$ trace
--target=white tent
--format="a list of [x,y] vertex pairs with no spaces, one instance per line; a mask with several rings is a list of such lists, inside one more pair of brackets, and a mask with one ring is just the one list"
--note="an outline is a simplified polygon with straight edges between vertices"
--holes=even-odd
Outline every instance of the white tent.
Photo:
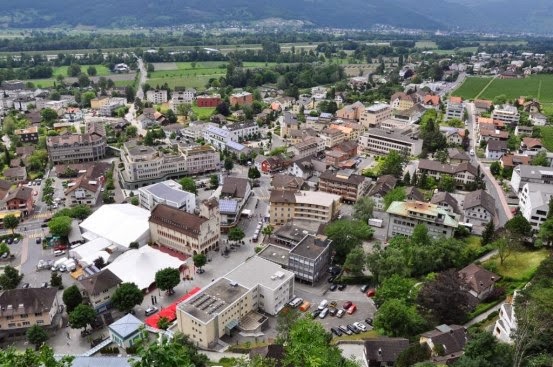
[[109,247],[111,244],[109,241],[103,238],[97,238],[80,246],[70,250],[69,253],[70,257],[77,259],[75,260],[80,260],[84,258],[88,258]]
[[179,268],[184,262],[177,258],[148,246],[144,246],[139,249],[132,249],[127,251],[115,259],[111,264],[105,267],[117,276],[124,282],[132,282],[137,285],[139,289],[147,289],[155,280],[155,273],[160,270],[168,267],[175,268]]
[[94,264],[94,261],[100,257],[104,260],[104,264],[108,264],[107,263],[109,259],[110,255],[107,251],[99,251],[90,256],[81,258],[79,261],[79,265],[83,268]]
[[140,246],[146,244],[150,239],[149,225],[148,220],[150,215],[149,211],[131,204],[111,204],[102,206],[84,221],[80,225],[83,231],[83,236],[88,240],[92,240],[98,238],[104,238],[112,243],[124,248],[128,248],[131,242],[138,242]]

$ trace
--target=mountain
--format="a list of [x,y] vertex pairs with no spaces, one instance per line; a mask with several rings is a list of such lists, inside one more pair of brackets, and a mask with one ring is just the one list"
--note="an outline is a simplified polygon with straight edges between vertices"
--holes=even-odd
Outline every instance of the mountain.
[[269,18],[277,18],[302,20],[318,26],[328,26],[344,28],[366,28],[379,24],[410,28],[447,30],[458,29],[489,31],[531,32],[553,33],[553,23],[549,15],[553,13],[553,2],[549,0],[438,0],[335,0],[130,0],[98,0],[86,2],[78,0],[18,0],[0,9],[0,27],[25,28],[44,28],[54,26],[75,26],[80,25],[100,27],[149,26],[162,26],[223,21],[252,21]]

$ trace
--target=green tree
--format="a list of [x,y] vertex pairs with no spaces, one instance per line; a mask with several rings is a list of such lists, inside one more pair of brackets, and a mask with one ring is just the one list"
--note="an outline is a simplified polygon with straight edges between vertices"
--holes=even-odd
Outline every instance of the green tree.
[[216,189],[219,185],[219,176],[216,174],[214,174],[210,176],[210,186],[212,189]]
[[90,65],[87,69],[87,74],[90,76],[95,76],[97,75],[97,71],[95,67],[95,66]]
[[519,213],[505,223],[505,229],[507,229],[510,235],[514,235],[521,239],[530,236],[532,232],[532,227],[528,220],[521,214]]
[[253,166],[248,169],[248,178],[254,180],[252,179],[257,179],[261,177],[261,173],[259,171],[257,167]]
[[207,262],[207,258],[205,254],[199,253],[193,256],[193,262],[195,267],[198,268],[202,268]]
[[23,277],[23,274],[20,274],[18,270],[9,265],[4,268],[4,273],[0,277],[0,287],[5,290],[9,289],[13,289],[17,288]]
[[[422,344],[418,342],[413,343],[405,350],[400,353],[394,365],[396,367],[408,367],[415,366],[424,367],[417,362],[421,362],[429,360],[431,356],[431,351],[426,343]],[[425,367],[435,367],[434,363],[430,363],[430,365]]]
[[[89,78],[86,74],[82,73],[78,76],[78,83],[81,88],[86,88],[86,87],[90,86],[91,83]],[[87,93],[91,93],[94,94],[94,92],[86,92],[81,95],[81,103],[86,107],[90,107],[90,100],[94,98],[94,97],[89,99],[84,97]]]
[[147,343],[139,350],[138,355],[140,358],[130,360],[129,364],[133,367],[206,367],[209,359],[204,354],[200,354],[195,346],[186,337],[181,334],[177,334],[170,340],[162,339],[160,343]]
[[170,109],[166,111],[165,116],[169,121],[172,125],[173,124],[177,122],[177,117],[172,109]]
[[481,245],[484,246],[494,241],[495,237],[495,226],[493,220],[490,220],[486,225],[482,234],[481,239]]
[[78,329],[83,328],[86,330],[87,326],[92,324],[96,318],[96,313],[93,307],[89,305],[83,304],[79,304],[81,305],[76,306],[74,310],[69,313],[69,324],[71,328]]
[[403,155],[396,151],[392,149],[388,154],[383,160],[379,162],[379,175],[392,175],[398,178],[401,178],[403,171],[403,165],[406,161]]
[[50,285],[53,287],[60,288],[62,287],[62,277],[56,272],[52,272],[51,275]]
[[381,305],[376,315],[374,322],[374,326],[386,335],[396,337],[408,337],[413,336],[424,330],[425,326],[425,321],[417,311],[416,307],[407,305],[404,301],[396,299],[391,299]]
[[553,242],[553,218],[549,218],[544,222],[540,225],[540,228],[537,235],[537,239],[536,244],[539,245],[544,246],[542,245],[550,246]]
[[138,206],[139,204],[139,198],[135,196],[136,197],[132,197],[130,201],[131,204],[135,206]]
[[428,229],[426,225],[421,223],[422,224],[418,224],[414,227],[413,232],[411,238],[411,242],[416,245],[425,245],[430,244],[432,240],[428,232]]
[[233,227],[235,228],[231,228],[228,233],[228,240],[237,242],[242,240],[245,236],[244,232],[243,231],[240,227]]
[[493,161],[490,166],[490,173],[491,171],[492,175],[497,176],[501,173],[501,163],[500,165],[499,161]]
[[261,232],[264,236],[268,236],[270,238],[273,233],[274,229],[274,227],[273,226],[269,224],[263,228]]
[[340,220],[330,223],[325,229],[325,234],[333,241],[332,246],[335,253],[335,258],[336,262],[340,263],[344,262],[348,253],[355,248],[361,246],[362,242],[371,239],[374,233],[374,230],[368,226],[368,223],[355,220]]
[[277,334],[277,344],[283,345],[290,342],[290,331],[295,322],[299,319],[301,315],[296,308],[284,307],[282,311],[278,313],[277,318],[276,330]]
[[80,73],[81,75],[81,69],[80,65],[76,64],[70,64],[67,70],[67,75],[70,77],[77,77]]
[[144,138],[144,144],[148,146],[153,146],[154,144],[154,138],[152,133],[151,130],[148,130],[145,135]]
[[58,217],[53,217],[48,223],[48,227],[52,235],[62,237],[67,237],[71,230],[71,226],[72,218],[65,216],[60,216]]
[[191,178],[189,177],[185,177],[179,181],[179,183],[182,187],[183,190],[191,193],[196,194],[197,192],[196,182]]
[[83,298],[81,293],[79,289],[76,285],[73,285],[64,290],[63,294],[62,299],[66,307],[68,313],[69,313],[75,309],[78,305],[82,304]]
[[40,111],[42,120],[48,124],[50,127],[52,123],[58,119],[58,115],[56,111],[50,108],[46,108]]
[[71,217],[76,219],[83,220],[87,218],[92,212],[91,208],[88,205],[84,204],[79,204],[71,208]]
[[120,311],[126,313],[130,312],[135,306],[141,304],[144,298],[143,292],[139,289],[135,283],[121,283],[114,293],[111,299],[113,305]]
[[231,158],[227,157],[224,161],[224,167],[228,174],[234,167],[234,163]]
[[365,196],[358,199],[358,201],[354,205],[353,210],[353,218],[368,223],[368,220],[372,218],[375,204],[374,200],[371,197]]
[[475,331],[471,331],[464,350],[464,355],[453,365],[456,367],[468,367],[472,366],[485,367],[512,367],[512,349],[508,344],[500,343],[490,332]]
[[130,125],[126,127],[125,130],[126,135],[130,138],[135,138],[137,135],[137,131],[138,133],[137,127],[133,125]]
[[3,224],[4,228],[11,230],[12,234],[16,233],[15,232],[15,230],[19,224],[19,220],[16,216],[12,214],[9,214],[5,216],[3,220]]
[[403,185],[406,186],[410,185],[411,183],[411,179],[412,179],[409,171],[407,171],[404,176],[403,179]]
[[167,291],[172,292],[174,288],[180,283],[180,273],[178,269],[174,268],[169,268],[169,267],[160,270],[156,272],[155,277],[156,286],[163,291]]
[[49,347],[43,343],[38,352],[31,349],[27,349],[23,352],[12,347],[4,348],[0,350],[0,366],[11,367],[71,367],[74,356],[65,356],[58,360],[54,355],[54,351]]
[[449,192],[455,192],[456,182],[453,176],[446,174],[445,174],[441,176],[439,181],[438,182],[437,188],[442,191]]
[[359,246],[352,249],[346,256],[344,264],[344,270],[352,274],[357,275],[361,275],[365,267],[365,255],[364,251],[362,247]]
[[159,318],[156,325],[159,329],[163,330],[167,330],[170,325],[170,322],[168,318],[164,316],[163,316]]
[[380,304],[392,299],[404,300],[407,304],[412,304],[417,295],[417,290],[415,287],[416,281],[411,278],[406,278],[396,274],[393,274],[392,276],[386,279],[379,285],[378,290],[375,296],[375,300]]
[[3,243],[0,243],[0,255],[6,253],[10,254],[11,253],[10,249],[6,243],[5,242],[1,242]]
[[48,339],[48,335],[47,333],[41,326],[37,325],[32,325],[31,327],[27,329],[26,334],[27,341],[31,344],[35,346],[35,350],[39,350],[40,346],[42,346]]
[[404,201],[406,197],[406,195],[405,188],[400,186],[393,189],[386,194],[383,199],[384,203],[384,209],[386,209],[395,201]]

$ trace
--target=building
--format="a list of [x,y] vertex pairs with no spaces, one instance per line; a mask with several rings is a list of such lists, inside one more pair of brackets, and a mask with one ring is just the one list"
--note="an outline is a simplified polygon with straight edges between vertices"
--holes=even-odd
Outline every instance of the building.
[[470,192],[465,195],[465,199],[463,205],[463,209],[464,219],[466,223],[477,224],[475,225],[484,226],[491,221],[495,220],[496,213],[495,200],[489,193],[483,190],[475,190],[477,191]]
[[112,341],[116,343],[121,348],[129,348],[136,344],[143,338],[143,334],[142,334],[144,323],[131,314],[129,313],[108,326],[109,335]]
[[272,177],[271,184],[271,188],[274,189],[280,190],[280,189],[284,190],[288,190],[295,191],[301,190],[305,182],[303,178],[299,177],[289,174],[276,174]]
[[293,192],[282,190],[272,190],[270,197],[270,221],[271,225],[281,225],[292,219],[307,219],[322,223],[328,223],[338,215],[340,206],[339,204],[341,197],[338,195],[321,192],[305,191]]
[[345,141],[347,136],[339,129],[333,128],[324,128],[319,135],[319,139],[323,140],[325,148],[331,148]]
[[101,159],[105,156],[107,144],[104,127],[98,123],[92,122],[88,123],[87,132],[83,134],[67,134],[48,137],[47,142],[47,147],[50,163],[55,164],[73,162],[78,162],[93,161]]
[[365,109],[365,107],[362,102],[358,101],[350,105],[345,106],[337,111],[336,112],[336,117],[341,119],[348,120],[352,120],[359,121],[360,117],[362,113]]
[[466,162],[455,165],[451,164],[444,164],[438,161],[424,159],[420,159],[417,171],[419,177],[424,174],[437,180],[439,180],[442,175],[449,175],[453,177],[456,182],[457,186],[462,186],[471,183],[473,183],[478,176],[478,168],[474,166],[469,162]]
[[507,143],[506,141],[498,140],[489,140],[487,143],[486,147],[485,154],[486,159],[495,160],[500,160],[502,156],[508,152]]
[[363,351],[367,367],[379,367],[394,366],[395,363],[400,354],[409,347],[409,340],[404,338],[376,338],[374,339],[364,340],[364,347]]
[[242,92],[238,93],[232,94],[229,97],[229,102],[230,106],[236,106],[251,105],[253,102],[253,94],[248,92]]
[[19,136],[21,142],[24,143],[36,143],[38,140],[38,126],[33,126],[23,129],[16,129],[14,133],[15,133],[15,135]]
[[444,210],[450,214],[454,219],[459,221],[462,215],[462,211],[460,210],[458,202],[450,193],[441,191],[436,193],[435,193],[430,201],[430,203],[437,205],[439,208]]
[[415,105],[416,101],[412,95],[409,95],[403,92],[397,92],[392,95],[390,99],[390,105],[392,109],[397,110],[406,110],[413,107]]
[[27,172],[25,167],[14,167],[6,169],[3,173],[4,177],[7,181],[8,181],[12,183],[19,183],[26,182],[27,178]]
[[392,112],[390,105],[381,103],[378,103],[366,108],[361,114],[360,118],[360,122],[364,128],[371,128],[378,127],[382,121],[386,120],[391,118]]
[[428,233],[433,237],[452,237],[456,228],[458,227],[458,222],[446,211],[440,208],[435,204],[428,203],[417,201],[409,201],[405,202],[395,201],[388,207],[387,212],[390,217],[388,222],[387,237],[390,238],[398,235],[411,236],[416,225],[423,224],[428,228]]
[[418,122],[427,109],[423,106],[419,104],[416,104],[410,108],[403,110],[394,110],[392,114],[392,119],[396,121],[401,122],[405,124],[414,124]]
[[538,138],[524,137],[521,142],[520,146],[520,150],[523,152],[528,151],[539,151],[543,149],[543,145],[542,140]]
[[354,174],[353,170],[341,170],[336,172],[330,171],[326,171],[321,174],[319,178],[319,191],[333,194],[340,195],[344,202],[354,203],[361,197],[366,195],[370,187],[371,179],[360,175]]
[[208,107],[213,108],[218,106],[222,101],[221,97],[218,93],[214,95],[200,95],[196,97],[196,102],[198,107]]
[[33,189],[29,187],[25,186],[20,186],[7,193],[7,195],[4,200],[5,204],[5,208],[8,210],[19,210],[24,216],[28,216],[33,210]]
[[154,104],[159,104],[166,103],[168,100],[168,95],[167,90],[161,89],[160,90],[156,89],[157,90],[148,90],[146,93],[146,100]]
[[259,128],[256,123],[250,122],[252,123],[240,123],[232,125],[227,125],[221,128],[216,126],[208,126],[204,132],[204,138],[205,142],[220,150],[224,150],[230,142],[242,142],[243,140],[247,140],[259,133]]
[[481,301],[486,299],[490,295],[494,288],[496,282],[500,280],[501,277],[496,274],[485,269],[481,266],[472,263],[459,271],[458,273],[462,283],[464,284],[463,288],[474,297]]
[[512,297],[508,298],[505,303],[502,304],[499,311],[499,319],[496,321],[495,326],[493,331],[493,335],[501,341],[505,343],[512,344],[513,342],[513,337],[517,329],[517,319],[515,313],[515,298],[517,297],[518,291],[515,291]]
[[220,170],[220,155],[214,148],[208,145],[196,145],[194,146],[184,146],[180,147],[183,156],[185,161],[187,174],[192,175]]
[[325,150],[325,142],[323,139],[316,137],[309,137],[303,141],[292,146],[288,148],[288,152],[293,154],[294,159],[300,159],[305,157],[314,155]]
[[192,89],[187,89],[183,91],[173,91],[172,94],[171,99],[171,103],[174,109],[176,110],[176,108],[180,105],[186,104],[190,104],[194,101],[196,92],[196,90]]
[[464,111],[464,106],[463,101],[461,97],[451,96],[447,102],[445,120],[449,120],[454,118],[457,119],[461,120],[463,119]]
[[464,151],[458,148],[448,148],[447,150],[449,162],[452,164],[457,164],[461,163],[470,162],[471,160],[470,156]]
[[454,145],[461,146],[465,137],[465,130],[452,127],[440,127],[440,132],[446,137],[446,141],[448,145]]
[[293,272],[298,280],[312,285],[316,283],[327,274],[328,267],[330,263],[331,249],[331,240],[310,235],[306,235],[298,244],[291,249],[288,258],[288,264],[287,269]]
[[374,202],[374,206],[376,210],[384,210],[384,199],[385,195],[395,188],[397,182],[397,178],[391,175],[384,175],[378,177],[376,182],[370,189],[367,195],[372,198]]
[[111,298],[119,285],[122,281],[108,269],[103,269],[103,270],[88,277],[78,280],[77,284],[83,295],[90,303],[97,313],[101,313],[111,308]]
[[281,170],[281,169],[285,168],[286,161],[282,157],[278,156],[268,157],[261,156],[257,156],[254,161],[255,167],[261,172],[265,173],[269,173]]
[[374,128],[375,129],[370,129],[359,138],[359,148],[381,155],[386,155],[393,150],[412,156],[417,156],[421,154],[423,141],[418,138],[418,133],[410,128],[399,130],[394,130]]
[[177,326],[178,330],[189,337],[192,342],[201,348],[214,348],[222,336],[231,334],[235,328],[248,332],[254,332],[264,327],[267,321],[266,317],[257,312],[262,311],[274,316],[284,307],[294,294],[294,274],[271,262],[256,256],[240,265],[224,276],[212,282],[195,295],[177,305]]
[[549,203],[553,195],[553,185],[549,184],[533,183],[526,182],[522,186],[522,188],[519,194],[519,204],[520,212],[528,221],[532,225],[532,229],[537,232],[542,224],[547,218],[549,211]]
[[57,314],[61,312],[59,301],[57,297],[58,288],[17,288],[19,289],[4,290],[0,295],[0,335],[4,338],[25,335],[27,329],[33,325],[37,325],[49,328],[55,325],[54,319]]
[[487,100],[477,99],[473,102],[476,109],[477,114],[479,114],[487,112],[493,107],[493,103],[491,100]]
[[196,195],[192,193],[182,190],[182,186],[177,182],[173,180],[168,180],[161,182],[144,187],[138,188],[140,206],[152,212],[156,205],[161,203],[166,205],[193,214],[196,208]]
[[280,136],[284,138],[286,138],[290,135],[290,131],[299,129],[299,122],[297,119],[296,114],[295,116],[292,112],[286,111],[285,111],[283,116],[281,120],[281,127]]
[[553,184],[553,168],[537,166],[527,165],[522,164],[515,167],[512,174],[511,181],[511,185],[515,193],[520,194],[524,184],[527,183]]
[[519,123],[520,117],[518,110],[515,106],[505,104],[501,106],[496,106],[492,112],[491,118],[495,120],[501,121],[514,127]]
[[[463,354],[464,346],[468,340],[467,331],[464,326],[456,325],[439,325],[434,330],[421,334],[420,340],[420,344],[426,344],[432,352],[432,361],[439,362],[446,364],[450,364],[457,359]],[[440,351],[444,351],[443,356],[442,357]]]

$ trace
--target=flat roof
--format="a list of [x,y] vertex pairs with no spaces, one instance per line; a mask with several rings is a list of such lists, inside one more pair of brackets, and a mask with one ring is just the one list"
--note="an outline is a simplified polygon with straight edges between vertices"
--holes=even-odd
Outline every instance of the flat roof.
[[341,196],[333,194],[317,191],[318,192],[312,191],[301,191],[295,194],[295,203],[310,204],[326,206],[331,206],[335,202],[339,201],[341,198]]
[[259,252],[258,256],[270,261],[284,266],[288,266],[288,262],[290,251],[290,249],[271,244],[269,244],[260,252]]
[[258,256],[256,256],[241,264],[237,267],[225,275],[225,277],[245,287],[250,289],[258,285],[262,285],[271,289],[276,289],[282,285],[282,283],[294,277],[294,273],[283,269],[281,266]]
[[292,254],[296,254],[303,257],[311,259],[317,259],[326,249],[330,245],[332,241],[327,239],[322,239],[312,235],[308,235],[293,248],[290,252]]

